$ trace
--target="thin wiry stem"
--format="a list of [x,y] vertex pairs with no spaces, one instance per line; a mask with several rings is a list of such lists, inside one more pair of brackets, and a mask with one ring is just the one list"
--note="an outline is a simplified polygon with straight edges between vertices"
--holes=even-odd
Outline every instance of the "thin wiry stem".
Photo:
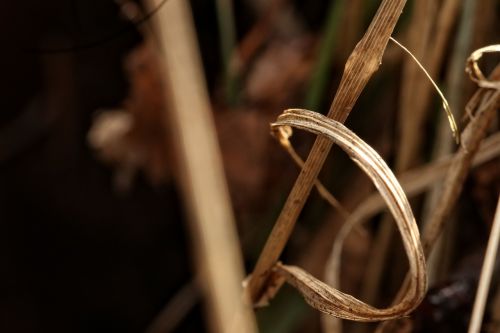
[[469,326],[468,333],[479,333],[483,317],[489,289],[494,268],[495,260],[497,253],[500,237],[500,195],[497,205],[497,207],[486,251],[475,300],[471,320]]
[[448,102],[446,98],[438,86],[432,78],[425,68],[413,54],[404,46],[391,36],[390,40],[400,47],[415,61],[418,66],[423,72],[432,84],[438,93],[441,98],[443,107],[447,115],[448,120],[454,137],[457,143],[459,143],[459,135],[458,128],[455,121],[454,117]]

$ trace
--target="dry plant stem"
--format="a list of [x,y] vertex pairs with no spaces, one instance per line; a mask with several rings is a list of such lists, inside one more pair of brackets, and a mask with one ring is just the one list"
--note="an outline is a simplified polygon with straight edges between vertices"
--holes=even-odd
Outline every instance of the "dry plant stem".
[[[458,198],[474,156],[478,148],[481,141],[485,136],[487,128],[493,117],[498,106],[500,95],[500,91],[494,91],[484,88],[480,88],[470,100],[476,104],[468,107],[476,111],[473,117],[462,134],[461,146],[455,156],[447,174],[440,199],[436,206],[436,209],[428,224],[424,230],[422,243],[425,255],[428,257],[437,239],[444,227],[445,221]],[[394,323],[387,322],[379,325],[376,332],[388,332],[392,331]],[[403,295],[406,289],[407,284],[406,280],[395,298],[395,302]],[[494,80],[500,77],[500,67],[498,65],[491,76]]]
[[500,44],[492,45],[486,46],[474,51],[467,60],[467,64],[466,71],[469,75],[472,81],[473,81],[480,87],[493,89],[500,90],[500,80],[487,80],[479,67],[477,63],[482,56],[486,53],[496,53],[500,52]]
[[[398,19],[407,0],[383,0],[370,26],[362,39],[357,45],[347,61],[339,87],[327,117],[343,123],[346,119],[367,82],[380,65],[382,56]],[[277,261],[292,231],[299,214],[302,209],[330,149],[332,143],[324,137],[318,137],[314,144],[312,149],[296,182],[292,189],[258,260],[248,286],[249,295],[254,302],[258,300],[263,292],[272,267]]]
[[291,109],[284,112],[272,126],[291,126],[303,129],[323,136],[331,140],[344,150],[372,180],[383,197],[396,221],[408,256],[411,275],[410,286],[400,303],[389,308],[383,309],[377,309],[349,295],[332,288],[298,267],[284,265],[279,263],[274,266],[276,280],[284,279],[299,290],[309,304],[320,311],[341,318],[360,321],[377,321],[400,317],[409,313],[421,302],[426,290],[426,274],[425,263],[421,249],[418,230],[411,209],[404,193],[397,180],[383,160],[374,150],[341,124],[312,111]]
[[413,54],[405,47],[401,44],[394,38],[390,37],[390,40],[394,42],[398,46],[402,49],[410,56],[425,75],[431,83],[442,100],[443,108],[446,113],[452,133],[456,140],[457,144],[459,143],[459,139],[458,128],[456,124],[450,107],[446,98],[432,78],[423,66]]
[[[256,332],[256,326],[251,309],[243,303],[241,281],[243,277],[243,265],[227,189],[207,92],[195,36],[194,26],[187,0],[169,0],[155,16],[164,49],[163,64],[164,75],[168,98],[166,102],[171,105],[168,126],[176,135],[175,145],[179,163],[180,183],[191,230],[199,281],[207,301],[208,319],[213,332],[229,333],[240,332]],[[151,8],[155,8],[159,0],[151,1]]]
[[468,333],[479,333],[480,331],[489,289],[494,268],[495,260],[497,254],[500,236],[500,196],[499,198],[495,215],[490,234],[479,282],[471,318]]

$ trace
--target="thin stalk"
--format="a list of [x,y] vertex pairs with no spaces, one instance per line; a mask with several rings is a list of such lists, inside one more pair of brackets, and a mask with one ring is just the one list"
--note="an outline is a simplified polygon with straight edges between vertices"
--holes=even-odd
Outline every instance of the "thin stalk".
[[[176,146],[180,184],[188,217],[197,270],[197,276],[207,303],[207,319],[213,332],[222,333],[246,332],[251,333],[257,331],[252,309],[244,301],[242,294],[243,264],[221,158],[207,90],[195,33],[194,24],[187,0],[169,0],[162,8],[155,17],[164,51],[160,59],[165,83],[165,100],[169,113],[165,120],[177,140],[171,140]],[[150,5],[153,9],[159,0],[152,0]]]
[[236,51],[236,32],[233,8],[232,0],[217,0],[216,2],[217,18],[220,41],[220,50],[222,59],[224,74],[224,88],[226,100],[230,105],[234,104],[236,102],[238,90],[238,80],[235,74],[238,66],[239,59],[238,54]]
[[475,300],[471,319],[468,331],[468,333],[479,333],[480,331],[489,289],[494,268],[500,237],[500,196],[499,198],[496,211],[487,247],[478,287]]
[[[402,49],[414,60],[417,65],[422,71],[433,86],[441,98],[444,111],[445,111],[452,133],[456,140],[457,144],[459,143],[459,137],[458,128],[455,121],[452,111],[446,98],[438,86],[422,64],[418,60],[408,49],[401,44],[395,39],[391,37],[390,40],[392,41]],[[465,61],[465,55],[464,57],[464,63]]]
[[307,109],[317,110],[319,108],[330,78],[331,76],[331,69],[334,57],[334,52],[336,47],[336,43],[338,39],[338,34],[341,21],[341,16],[346,6],[346,0],[333,0],[330,3],[326,25],[323,31],[317,60],[313,69],[311,79],[307,93],[305,103]]

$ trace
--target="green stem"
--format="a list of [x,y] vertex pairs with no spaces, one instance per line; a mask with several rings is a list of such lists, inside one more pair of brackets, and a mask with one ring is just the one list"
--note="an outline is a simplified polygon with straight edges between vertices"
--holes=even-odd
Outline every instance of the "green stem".
[[305,107],[311,110],[315,110],[319,109],[323,97],[330,77],[330,71],[333,61],[333,54],[336,47],[338,32],[341,20],[341,15],[345,5],[345,0],[332,0],[330,6],[326,25],[324,29],[317,62],[316,62],[310,82],[305,101]]

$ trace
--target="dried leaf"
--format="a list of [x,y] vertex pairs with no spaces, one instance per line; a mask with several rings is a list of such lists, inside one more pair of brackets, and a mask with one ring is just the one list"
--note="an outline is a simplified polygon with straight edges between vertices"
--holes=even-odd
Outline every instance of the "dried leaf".
[[420,303],[425,293],[427,284],[425,263],[419,234],[411,208],[401,187],[392,172],[383,160],[371,147],[340,123],[315,112],[301,109],[289,109],[284,112],[271,127],[278,128],[282,126],[290,126],[306,130],[329,139],[339,145],[363,170],[372,180],[388,205],[395,219],[401,234],[409,260],[411,276],[411,284],[406,294],[399,304],[385,309],[377,309],[318,280],[305,271],[298,267],[284,265],[278,262],[272,270],[285,278],[286,282],[298,289],[310,305],[322,312],[341,318],[360,321],[377,321],[401,317],[409,313]]

